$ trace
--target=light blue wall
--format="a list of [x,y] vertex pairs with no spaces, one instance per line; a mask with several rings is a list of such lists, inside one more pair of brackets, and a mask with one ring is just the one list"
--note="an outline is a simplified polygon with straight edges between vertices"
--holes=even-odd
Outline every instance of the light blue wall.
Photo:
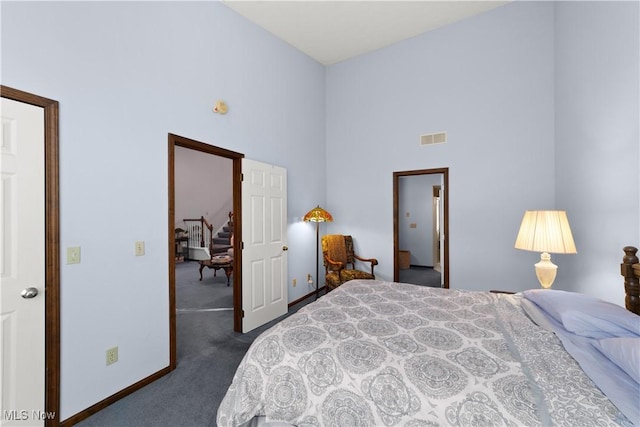
[[[249,22],[218,2],[2,2],[2,84],[60,101],[60,181],[61,247],[82,246],[82,264],[61,266],[61,419],[67,418],[168,365],[169,359],[168,315],[167,136],[169,132],[243,153],[249,158],[282,166],[288,170],[290,236],[289,276],[301,278],[316,268],[309,251],[316,239],[313,227],[299,224],[301,215],[318,203],[324,204],[325,68]],[[105,349],[119,345],[119,363],[105,367]],[[229,103],[229,114],[222,116],[211,112],[217,98]],[[146,257],[132,256],[135,240],[146,241]],[[291,300],[308,291],[301,286],[290,290]]]
[[635,2],[561,2],[556,8],[556,206],[568,212],[578,251],[577,255],[555,256],[559,269],[556,287],[591,294],[620,304],[625,299],[618,266],[623,256],[622,247],[628,245],[640,246],[640,198],[637,190],[640,186],[639,81],[640,77],[640,3]]
[[[368,256],[378,258],[377,277],[393,279],[393,251],[392,172],[449,166],[450,250],[450,284],[452,288],[518,290],[536,286],[532,254],[512,249],[524,210],[535,208],[553,208],[554,200],[554,27],[553,2],[511,4],[372,53],[329,67],[327,73],[327,205],[334,215],[331,232],[348,232],[357,237],[357,244],[366,249]],[[419,134],[448,131],[448,144],[419,146]]]
[[[623,305],[624,293],[618,267],[624,245],[640,245],[640,187],[639,88],[639,2],[515,2],[489,12],[328,68],[327,75],[327,201],[335,219],[329,230],[357,234],[359,244],[381,261],[376,273],[387,280],[393,276],[392,225],[392,172],[439,167],[450,167],[450,248],[451,288],[520,290],[539,286],[532,269],[540,254],[515,250],[512,245],[525,209],[567,209],[574,233],[579,255],[553,255],[560,268],[555,288],[584,292]],[[419,134],[448,131],[448,144],[424,147],[418,145]]]

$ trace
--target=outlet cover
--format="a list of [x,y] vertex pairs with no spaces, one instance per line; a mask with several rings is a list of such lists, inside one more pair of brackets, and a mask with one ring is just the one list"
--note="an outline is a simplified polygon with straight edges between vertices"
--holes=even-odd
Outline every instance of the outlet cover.
[[118,360],[118,348],[117,346],[106,350],[106,365],[108,366],[117,362]]

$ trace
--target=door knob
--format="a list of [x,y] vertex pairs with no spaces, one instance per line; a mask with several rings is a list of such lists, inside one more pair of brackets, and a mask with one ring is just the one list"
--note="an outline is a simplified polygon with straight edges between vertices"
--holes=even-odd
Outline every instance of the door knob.
[[282,249],[284,251],[288,251],[288,247],[287,246],[283,246]]
[[38,291],[37,288],[31,287],[27,288],[25,288],[21,293],[22,298],[28,299],[33,298],[38,295]]

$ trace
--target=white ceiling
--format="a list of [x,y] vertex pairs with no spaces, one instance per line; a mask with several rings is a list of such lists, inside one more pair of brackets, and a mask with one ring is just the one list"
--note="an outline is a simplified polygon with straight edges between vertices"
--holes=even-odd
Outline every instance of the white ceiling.
[[326,0],[310,1],[306,0],[266,1],[223,0],[224,4],[249,20],[323,64],[330,65],[392,44],[400,41],[489,10],[507,3],[509,1],[405,1],[401,0],[381,1]]

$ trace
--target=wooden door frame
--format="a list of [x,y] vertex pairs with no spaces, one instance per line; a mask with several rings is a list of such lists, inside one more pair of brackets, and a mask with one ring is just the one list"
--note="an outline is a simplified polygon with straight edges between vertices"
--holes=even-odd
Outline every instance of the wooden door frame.
[[[181,147],[227,158],[232,159],[232,183],[234,222],[234,254],[241,254],[242,218],[240,214],[242,206],[241,201],[242,161],[244,154],[239,153],[169,133],[168,138],[168,227],[169,257],[168,261],[169,269],[170,350],[170,370],[175,369],[177,361],[176,326],[176,295],[175,270],[175,147]],[[242,285],[241,281],[242,273],[242,256],[234,256],[233,292],[234,314],[234,332],[242,332]]]
[[441,168],[393,172],[393,239],[394,261],[394,281],[399,281],[399,190],[399,178],[407,176],[443,174],[444,189],[442,193],[444,199],[443,204],[443,209],[442,228],[445,237],[443,251],[443,257],[444,267],[442,272],[444,279],[443,288],[450,288],[449,275],[450,264],[449,257],[449,242],[450,238],[449,233],[449,182],[448,177],[449,167]]
[[60,270],[60,258],[59,237],[60,233],[59,208],[59,105],[57,101],[2,85],[0,85],[0,91],[1,97],[19,102],[44,108],[45,196],[45,324],[45,412],[55,414],[54,418],[45,420],[45,427],[57,427],[60,422]]

